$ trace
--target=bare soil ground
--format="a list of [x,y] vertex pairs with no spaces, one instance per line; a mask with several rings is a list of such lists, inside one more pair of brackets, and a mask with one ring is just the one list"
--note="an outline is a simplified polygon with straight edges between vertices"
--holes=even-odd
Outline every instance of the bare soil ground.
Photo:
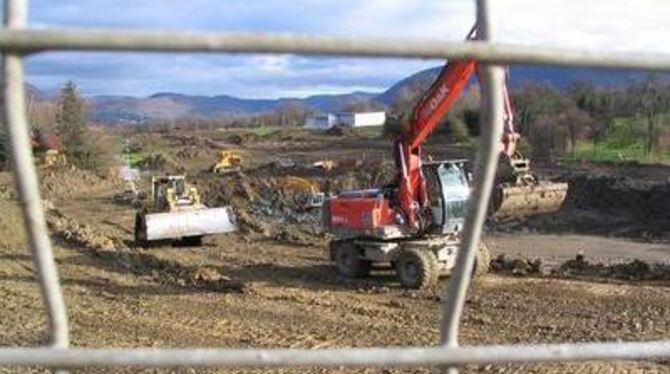
[[[304,175],[320,181],[323,187],[333,189],[381,184],[388,175],[388,140],[371,140],[355,136],[314,136],[301,132],[232,138],[228,131],[203,134],[142,135],[157,149],[168,150],[175,156],[164,168],[176,167],[192,176],[209,204],[231,204],[240,216],[240,233],[206,238],[202,247],[175,247],[163,244],[144,250],[135,247],[132,241],[133,208],[113,200],[122,184],[112,178],[65,172],[46,177],[44,191],[56,209],[48,214],[72,329],[72,345],[80,347],[272,347],[313,348],[436,345],[439,341],[439,309],[443,298],[440,287],[422,291],[402,290],[389,270],[381,269],[365,280],[347,280],[340,277],[325,259],[324,249],[328,236],[319,229],[318,212],[297,212],[272,182],[277,175]],[[463,345],[670,339],[670,271],[666,271],[670,244],[665,239],[669,227],[653,226],[658,235],[644,235],[644,230],[612,235],[604,229],[614,221],[617,228],[634,226],[637,213],[621,208],[616,215],[594,203],[567,207],[561,213],[535,221],[495,223],[484,238],[495,258],[502,254],[525,263],[539,259],[540,272],[505,271],[505,266],[471,285],[461,332]],[[0,174],[0,207],[4,213],[0,221],[0,344],[7,346],[32,346],[46,343],[45,319],[9,176]],[[670,372],[668,361],[623,361],[511,366],[466,367],[466,372]],[[246,156],[243,176],[211,176],[204,171],[214,161],[218,147],[236,148]],[[299,166],[330,157],[345,163],[351,158],[363,160],[352,169],[340,168],[330,173],[299,167],[286,170],[268,165],[278,157],[291,157]],[[547,175],[596,175],[588,170],[542,166]],[[464,148],[429,146],[444,158],[468,156]],[[574,225],[585,215],[601,221],[603,232]],[[660,187],[666,180],[631,174],[633,169],[624,171],[638,183],[649,181]],[[138,372],[138,368],[87,368],[81,372]],[[351,372],[344,368],[306,368],[314,372]],[[389,368],[383,372],[432,372],[434,368],[404,370]],[[41,368],[7,368],[12,372],[42,372]],[[614,167],[601,173],[611,178],[619,171]],[[624,268],[615,267],[636,260],[640,262]],[[658,165],[656,176],[668,169]],[[273,371],[299,372],[305,369]],[[584,260],[573,260],[579,253]],[[360,372],[379,371],[361,368]]]

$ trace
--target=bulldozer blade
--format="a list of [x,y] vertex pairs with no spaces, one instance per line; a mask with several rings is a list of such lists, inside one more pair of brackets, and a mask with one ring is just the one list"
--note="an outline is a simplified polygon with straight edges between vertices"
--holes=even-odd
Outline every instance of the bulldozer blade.
[[568,188],[567,183],[558,183],[543,181],[534,184],[526,185],[502,184],[496,187],[492,199],[492,217],[498,219],[506,219],[521,218],[527,216],[544,213],[549,213],[557,211],[561,208],[566,196]]
[[143,216],[142,221],[139,225],[139,237],[145,241],[151,241],[171,239],[179,239],[232,232],[237,230],[232,210],[228,207],[221,207],[219,208],[208,208],[189,210],[171,212],[147,214]]

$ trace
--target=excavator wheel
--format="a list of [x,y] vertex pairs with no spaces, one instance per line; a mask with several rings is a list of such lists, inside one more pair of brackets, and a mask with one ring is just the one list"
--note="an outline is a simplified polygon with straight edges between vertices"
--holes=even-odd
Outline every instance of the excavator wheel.
[[339,240],[330,243],[330,247],[331,257],[334,261],[337,269],[339,273],[348,278],[361,278],[369,275],[372,267],[372,262],[361,258],[359,247],[358,249],[352,240]]
[[439,266],[438,261],[434,253],[429,250],[417,248],[407,248],[402,250],[395,261],[396,275],[401,284],[406,288],[415,289],[420,289],[427,288],[437,283],[439,276]]

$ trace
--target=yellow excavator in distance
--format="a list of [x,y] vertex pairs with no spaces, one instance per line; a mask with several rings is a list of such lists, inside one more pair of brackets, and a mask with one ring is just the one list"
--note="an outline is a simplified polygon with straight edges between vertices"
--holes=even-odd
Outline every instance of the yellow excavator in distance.
[[292,176],[288,176],[278,180],[278,187],[282,189],[291,196],[294,203],[298,209],[303,211],[320,207],[324,204],[325,198],[325,194],[319,190],[319,186],[316,182],[303,178]]

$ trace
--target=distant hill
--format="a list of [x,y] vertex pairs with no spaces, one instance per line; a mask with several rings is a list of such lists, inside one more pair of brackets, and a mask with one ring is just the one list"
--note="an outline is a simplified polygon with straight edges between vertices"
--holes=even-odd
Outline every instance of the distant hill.
[[[510,73],[510,85],[512,89],[520,87],[525,82],[531,81],[542,82],[559,89],[565,89],[575,82],[580,81],[589,81],[600,87],[614,87],[643,79],[649,74],[643,72],[620,70],[611,70],[584,68],[558,67],[552,67],[528,65],[511,66]],[[405,91],[415,91],[417,87],[425,89],[434,81],[441,70],[441,66],[418,72],[398,82],[375,99],[380,102],[387,105],[391,105],[404,95]],[[665,78],[670,77],[666,73]]]
[[[358,92],[336,95],[318,95],[302,98],[260,99],[245,99],[227,95],[207,96],[194,96],[168,92],[155,94],[148,97],[112,96],[94,96],[89,98],[89,113],[93,120],[103,123],[116,123],[120,122],[141,123],[151,119],[177,119],[187,117],[211,118],[221,115],[247,115],[258,114],[280,108],[285,105],[295,105],[323,112],[338,112],[355,103],[372,103],[382,107],[387,107],[393,104],[408,91],[416,92],[424,90],[436,77],[442,67],[436,67],[418,72],[396,83],[382,93]],[[582,80],[590,81],[599,86],[616,86],[644,78],[647,73],[618,70],[608,70],[562,67],[548,67],[528,65],[512,66],[510,73],[510,83],[513,89],[528,81],[540,81],[561,89],[568,87],[571,83]],[[29,91],[34,93],[39,100],[46,96],[33,86],[29,86]]]
[[285,105],[294,105],[301,106],[324,112],[341,110],[351,104],[370,101],[379,94],[360,92],[350,94],[336,95],[316,95],[301,99],[296,98],[268,99],[244,99],[226,95],[210,96],[192,96],[175,93],[160,93],[144,98],[121,96],[96,96],[89,99],[91,116],[96,120],[102,122],[141,122],[148,119],[174,119],[188,117],[195,117],[210,118],[218,115],[233,114],[242,115],[263,113],[280,108]]

